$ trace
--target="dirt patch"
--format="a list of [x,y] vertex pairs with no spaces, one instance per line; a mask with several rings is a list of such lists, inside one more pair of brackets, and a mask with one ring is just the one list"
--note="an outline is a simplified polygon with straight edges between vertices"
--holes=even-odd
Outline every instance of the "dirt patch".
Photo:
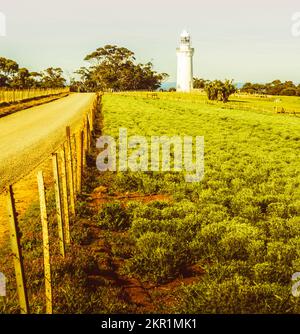
[[[117,288],[121,288],[124,301],[129,305],[133,306],[136,312],[145,314],[154,313],[167,313],[175,307],[177,300],[177,295],[176,290],[182,286],[193,284],[199,281],[204,273],[203,269],[197,265],[190,266],[183,271],[180,276],[173,280],[163,284],[155,284],[144,281],[136,277],[130,276],[124,273],[124,269],[126,256],[116,255],[112,249],[116,246],[116,240],[127,238],[129,232],[104,231],[92,223],[87,228],[93,231],[94,241],[89,245],[85,246],[92,252],[99,254],[101,259],[98,264],[99,270],[89,277],[91,286],[100,286],[104,283],[112,289]],[[122,253],[122,248],[119,252]]]
[[108,194],[108,188],[103,186],[94,189],[90,196],[91,206],[94,210],[104,205],[103,204],[115,201],[119,201],[125,204],[131,201],[136,201],[146,203],[157,201],[163,201],[169,203],[171,203],[173,200],[172,196],[163,194],[147,194],[135,193],[137,192],[132,193],[126,192],[127,193],[116,192],[112,194]]

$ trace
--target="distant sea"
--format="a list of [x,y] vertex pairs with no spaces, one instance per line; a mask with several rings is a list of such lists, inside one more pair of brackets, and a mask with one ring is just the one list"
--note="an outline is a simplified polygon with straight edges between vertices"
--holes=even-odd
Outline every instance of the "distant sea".
[[176,88],[176,82],[165,82],[164,84],[163,82],[160,88],[161,89],[165,90],[169,90],[171,88]]
[[238,90],[239,89],[242,88],[244,85],[244,83],[234,83],[234,84]]

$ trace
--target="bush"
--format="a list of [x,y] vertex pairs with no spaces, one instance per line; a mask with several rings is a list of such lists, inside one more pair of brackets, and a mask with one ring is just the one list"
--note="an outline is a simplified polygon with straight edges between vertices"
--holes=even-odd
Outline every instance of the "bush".
[[130,217],[127,212],[124,206],[123,207],[120,203],[116,202],[117,203],[108,203],[104,205],[102,209],[98,215],[98,222],[100,226],[107,229],[116,230],[122,230],[127,229],[130,225]]
[[130,208],[132,212],[132,216],[135,218],[143,218],[155,220],[165,219],[163,220],[178,218],[184,219],[188,214],[197,213],[197,208],[196,204],[187,200],[176,203],[170,203],[163,201],[154,201],[147,204],[140,204],[137,206],[130,204]]
[[93,213],[88,203],[84,201],[80,201],[76,203],[76,212],[78,217],[83,218],[91,218],[93,215]]
[[236,89],[232,81],[228,80],[224,82],[223,82],[219,80],[216,80],[212,82],[208,82],[205,86],[205,90],[207,94],[209,100],[212,100],[221,101],[225,103],[228,102],[230,95],[231,95],[236,92]]
[[260,233],[259,229],[247,223],[236,220],[233,220],[228,222],[214,223],[204,226],[195,238],[191,246],[195,257],[199,259],[204,258],[214,258],[220,260],[251,260],[258,262],[264,256],[265,244]]
[[137,274],[142,280],[149,280],[158,283],[164,282],[174,278],[190,263],[190,256],[183,245],[179,244],[177,239],[164,232],[157,233],[153,232],[146,232],[137,240],[136,247],[132,258],[127,261],[127,271],[132,274]]
[[207,276],[211,280],[213,280],[219,283],[223,282],[224,280],[231,279],[236,276],[243,276],[250,279],[252,266],[246,261],[236,260],[230,260],[226,261],[211,263],[207,263],[206,264],[204,260],[202,266]]
[[270,262],[275,263],[280,266],[284,265],[292,267],[293,261],[294,261],[298,259],[300,254],[299,255],[300,249],[300,237],[289,240],[287,243],[282,241],[273,241],[268,243],[267,246],[267,254],[266,259]]
[[158,233],[161,232],[165,232],[172,236],[176,237],[179,242],[185,240],[186,243],[190,242],[194,238],[195,234],[200,227],[200,225],[197,221],[193,219],[195,216],[188,216],[184,219],[178,219],[152,220],[144,218],[138,218],[132,221],[132,225],[130,229],[130,233],[136,238],[140,237],[144,234],[148,232],[154,232]]
[[122,233],[118,233],[118,234],[113,233],[109,233],[106,235],[106,239],[111,247],[111,254],[116,257],[119,257],[123,259],[128,259],[132,257],[134,249],[135,244],[135,240],[127,233],[126,232]]
[[278,241],[282,241],[284,242],[289,240],[290,239],[300,235],[300,221],[299,217],[295,217],[291,219],[285,219],[285,220],[278,218],[275,217],[270,219],[266,221],[261,222],[260,225],[264,232],[268,237],[271,240]]
[[158,193],[163,191],[166,186],[164,179],[164,174],[151,172],[122,172],[117,173],[114,181],[113,187],[115,191],[130,192],[132,193],[137,192],[145,194],[153,194]]
[[283,287],[278,284],[272,283],[253,284],[246,278],[237,275],[232,278],[220,282],[212,280],[209,278],[204,279],[201,283],[196,284],[182,288],[179,299],[180,301],[177,312],[192,314],[203,313],[223,313],[227,314],[256,313],[283,313],[294,312],[298,313],[300,309],[299,301],[295,302],[291,294],[290,287]]
[[275,263],[267,262],[262,262],[264,263],[259,263],[255,265],[254,266],[252,270],[253,270],[254,277],[253,278],[255,282],[260,283],[275,283],[289,285],[291,281],[292,273],[293,275],[294,271],[292,268],[285,265],[280,266]]
[[71,238],[72,242],[74,242],[79,245],[90,245],[94,237],[94,235],[91,229],[86,225],[84,220],[78,220],[80,221],[76,221],[72,226],[70,231],[71,233]]

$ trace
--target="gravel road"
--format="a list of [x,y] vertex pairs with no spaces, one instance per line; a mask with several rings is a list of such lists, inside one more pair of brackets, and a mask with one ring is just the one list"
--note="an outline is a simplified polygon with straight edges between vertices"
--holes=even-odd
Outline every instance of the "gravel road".
[[64,141],[65,135],[65,128],[67,125],[71,126],[72,131],[75,131],[80,127],[83,113],[89,109],[94,99],[94,94],[84,94],[72,94],[67,97],[43,105],[18,112],[0,119],[0,193],[6,185],[17,180],[28,173],[48,156]]

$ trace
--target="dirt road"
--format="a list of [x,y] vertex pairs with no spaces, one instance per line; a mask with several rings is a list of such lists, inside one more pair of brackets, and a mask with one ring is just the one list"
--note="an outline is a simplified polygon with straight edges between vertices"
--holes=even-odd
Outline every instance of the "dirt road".
[[61,144],[64,139],[66,125],[70,125],[73,131],[80,127],[83,113],[90,108],[94,98],[94,94],[72,94],[69,96],[47,104],[18,112],[0,119],[0,192],[8,184],[13,182],[21,177],[26,175],[44,159],[48,156]]

